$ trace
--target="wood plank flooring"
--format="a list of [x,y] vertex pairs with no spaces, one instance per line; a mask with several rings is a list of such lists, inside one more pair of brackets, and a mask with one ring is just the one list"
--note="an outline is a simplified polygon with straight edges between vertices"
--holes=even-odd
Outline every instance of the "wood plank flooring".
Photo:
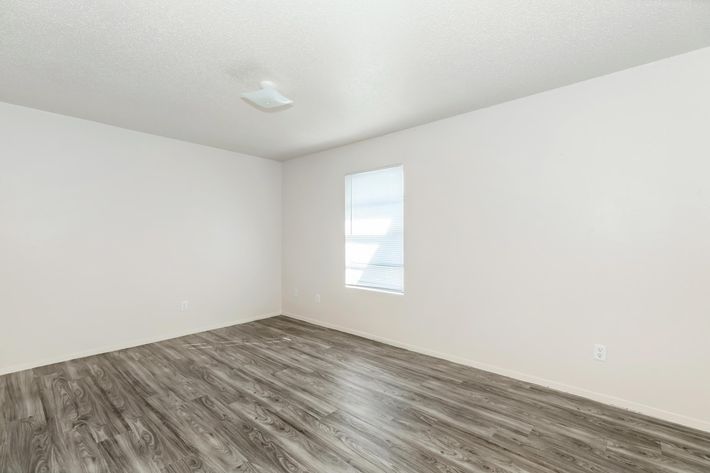
[[592,473],[635,472],[710,473],[710,434],[642,416],[591,401],[283,317],[274,318],[7,375],[0,377],[0,473],[55,472],[202,473],[233,472],[271,473],[282,472],[419,472]]

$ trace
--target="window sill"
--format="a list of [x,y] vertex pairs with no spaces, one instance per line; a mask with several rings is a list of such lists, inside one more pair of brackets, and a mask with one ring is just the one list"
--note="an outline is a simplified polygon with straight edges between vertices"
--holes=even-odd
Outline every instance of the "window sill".
[[354,289],[372,292],[388,294],[404,296],[404,291],[398,291],[382,289],[368,287],[364,286],[350,285],[345,285],[346,288],[350,289]]

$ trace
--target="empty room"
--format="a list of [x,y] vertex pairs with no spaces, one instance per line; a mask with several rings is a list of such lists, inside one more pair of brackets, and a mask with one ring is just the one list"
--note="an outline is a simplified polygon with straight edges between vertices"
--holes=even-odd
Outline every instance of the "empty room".
[[710,473],[710,0],[207,0],[4,1],[0,2],[0,473]]

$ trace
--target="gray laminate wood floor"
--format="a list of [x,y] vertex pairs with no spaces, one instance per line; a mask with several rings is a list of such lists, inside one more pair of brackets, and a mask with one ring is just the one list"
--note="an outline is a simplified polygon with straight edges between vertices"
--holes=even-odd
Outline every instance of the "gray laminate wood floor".
[[529,384],[282,317],[275,318],[30,370],[0,377],[0,473],[51,472],[263,472],[561,472],[710,472],[710,435]]

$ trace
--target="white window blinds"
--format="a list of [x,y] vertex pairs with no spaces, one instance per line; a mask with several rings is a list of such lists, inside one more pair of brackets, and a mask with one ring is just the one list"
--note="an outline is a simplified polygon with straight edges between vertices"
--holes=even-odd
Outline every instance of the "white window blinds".
[[345,211],[346,259],[346,285],[403,293],[403,258],[403,166],[397,166],[384,169],[354,174],[346,176],[346,207]]

